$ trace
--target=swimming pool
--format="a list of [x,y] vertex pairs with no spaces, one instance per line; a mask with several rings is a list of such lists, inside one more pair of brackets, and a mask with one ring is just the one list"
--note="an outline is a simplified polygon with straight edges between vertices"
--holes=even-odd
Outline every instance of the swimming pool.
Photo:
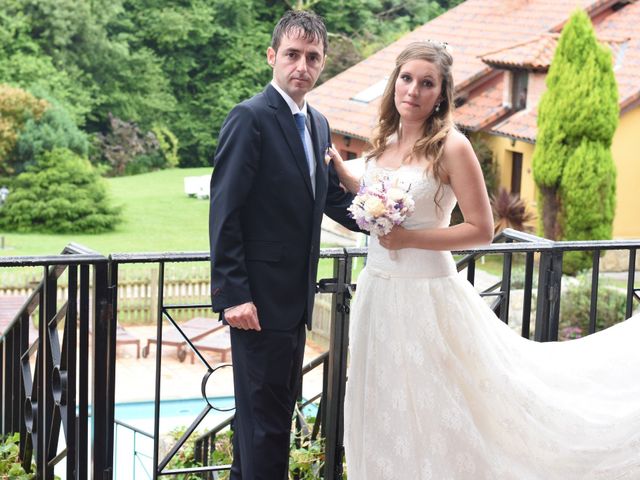
[[[126,426],[115,424],[114,464],[114,480],[146,480],[152,478],[152,472],[154,417],[154,401],[150,401],[115,403],[114,418],[118,421],[146,433],[137,433]],[[196,398],[165,400],[160,402],[160,420],[159,424],[161,451],[167,451],[174,444],[168,435],[172,430],[188,427],[204,409],[207,404],[202,397]],[[192,436],[194,438],[217,425],[231,415],[233,411],[221,412],[212,409],[207,414]],[[209,403],[214,407],[220,409],[229,409],[234,407],[234,396],[225,397],[209,397]],[[304,408],[304,414],[308,416],[315,415],[317,411],[317,405],[310,405]]]
[[[114,436],[114,480],[145,480],[152,479],[154,418],[155,406],[153,401],[115,403],[114,416],[116,422]],[[167,451],[174,443],[169,434],[174,430],[188,428],[206,407],[208,403],[202,398],[193,398],[164,400],[159,403],[159,426],[161,451]],[[234,411],[222,412],[212,409],[207,414],[197,428],[191,438],[197,438],[199,434],[211,429],[230,416]],[[220,409],[232,409],[234,405],[234,396],[208,398],[209,403],[214,407]],[[129,426],[140,431],[132,430]]]
[[[205,408],[207,404],[203,397],[195,398],[164,400],[160,402],[160,433],[170,432],[176,428],[189,426]],[[139,402],[115,403],[114,416],[115,420],[125,423],[152,435],[154,431],[154,401],[143,401]],[[212,428],[232,414],[233,411],[220,412],[216,410],[210,410],[197,430]],[[211,405],[216,408],[225,410],[234,409],[234,397],[228,396],[226,397],[213,397],[208,399]]]

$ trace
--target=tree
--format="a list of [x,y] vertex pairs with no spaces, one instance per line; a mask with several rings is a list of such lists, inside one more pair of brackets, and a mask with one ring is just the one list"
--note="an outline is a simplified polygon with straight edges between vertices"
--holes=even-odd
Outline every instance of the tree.
[[20,134],[11,158],[16,173],[21,173],[29,165],[35,163],[37,157],[46,151],[50,151],[56,148],[66,148],[84,158],[88,155],[89,143],[87,135],[77,127],[69,113],[59,105],[49,101],[50,107],[38,118],[30,118],[25,124]]
[[88,161],[67,149],[56,149],[39,156],[34,165],[27,166],[27,171],[19,175],[13,183],[11,191],[6,201],[0,209],[0,229],[22,233],[32,232],[43,233],[100,233],[113,230],[120,220],[120,212],[110,205],[104,181]]
[[15,174],[15,166],[11,160],[11,155],[16,145],[20,131],[29,120],[40,118],[48,107],[48,103],[44,100],[38,99],[29,93],[21,89],[11,87],[7,85],[0,84],[0,176],[9,176]]
[[[615,167],[610,149],[613,136],[617,127],[619,112],[617,87],[610,50],[597,42],[590,19],[585,12],[579,10],[573,14],[563,30],[546,80],[547,88],[541,99],[538,110],[538,130],[537,143],[533,158],[534,179],[539,190],[538,204],[541,211],[539,227],[543,236],[552,239],[579,240],[611,238],[615,206]],[[566,271],[573,272],[589,264],[585,253],[572,253],[565,258]]]

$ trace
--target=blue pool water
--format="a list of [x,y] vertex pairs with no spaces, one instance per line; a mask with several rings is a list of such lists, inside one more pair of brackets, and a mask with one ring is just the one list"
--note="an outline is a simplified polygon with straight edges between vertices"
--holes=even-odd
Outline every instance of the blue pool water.
[[[167,432],[179,427],[187,427],[194,421],[207,405],[203,398],[191,398],[187,399],[164,400],[160,402],[160,433]],[[135,402],[115,403],[114,418],[119,421],[135,427],[150,434],[154,432],[154,401]],[[211,428],[230,416],[234,411],[221,412],[211,409],[197,429]],[[220,409],[229,409],[234,407],[234,397],[221,397],[209,398],[209,403],[214,407]]]
[[[138,433],[124,426],[115,424],[114,467],[114,480],[144,480],[151,479],[153,451],[153,439]],[[166,400],[160,402],[160,421],[159,426],[161,450],[166,451],[174,442],[169,440],[169,433],[175,429],[188,427],[194,421],[207,405],[203,398],[190,398],[188,399]],[[114,413],[115,420],[131,426],[144,432],[153,438],[154,428],[154,401],[149,401],[138,402],[116,403]],[[216,426],[231,415],[233,411],[221,412],[211,409],[197,428],[192,438]],[[228,409],[234,407],[234,396],[209,398],[210,405],[219,409]],[[304,414],[309,416],[317,414],[317,408],[314,404],[304,409]]]

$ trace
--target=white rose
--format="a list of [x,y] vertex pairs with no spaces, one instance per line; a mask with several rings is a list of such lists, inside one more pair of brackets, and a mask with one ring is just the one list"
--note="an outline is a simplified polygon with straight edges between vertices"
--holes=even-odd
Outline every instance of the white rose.
[[406,192],[401,189],[396,187],[393,187],[388,190],[387,195],[387,196],[392,202],[396,203],[400,201],[405,199],[406,195]]
[[374,196],[367,198],[364,204],[364,208],[367,213],[368,214],[374,217],[377,217],[385,213],[386,209],[384,204],[380,198]]

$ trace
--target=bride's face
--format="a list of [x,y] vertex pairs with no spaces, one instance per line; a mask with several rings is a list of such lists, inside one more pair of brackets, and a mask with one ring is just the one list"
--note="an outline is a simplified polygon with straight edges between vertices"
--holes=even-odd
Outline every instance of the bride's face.
[[396,108],[402,120],[424,121],[430,116],[436,105],[440,101],[442,82],[440,73],[435,65],[425,60],[409,60],[401,68],[395,84],[395,92],[394,99]]

